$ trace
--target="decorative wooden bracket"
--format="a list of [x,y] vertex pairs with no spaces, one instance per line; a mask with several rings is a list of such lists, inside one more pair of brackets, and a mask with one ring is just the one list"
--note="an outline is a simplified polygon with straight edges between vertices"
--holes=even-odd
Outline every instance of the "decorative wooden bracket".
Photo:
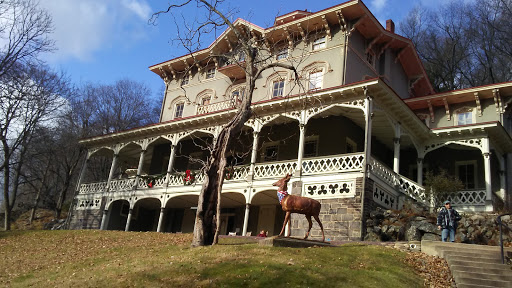
[[288,41],[288,45],[291,49],[293,46],[293,39],[292,35],[286,26],[284,29],[284,31]]
[[296,25],[300,34],[303,39],[304,39],[306,35],[305,36],[305,32],[301,25],[298,23]]
[[402,48],[395,59],[395,63],[397,63],[406,51],[409,47],[410,49],[410,45],[405,46],[407,47]]
[[368,17],[366,13],[365,15],[364,15],[357,20],[353,25],[351,29],[349,30],[348,35],[350,36],[352,33],[357,27],[358,26],[362,23],[362,19],[363,20],[367,17]]
[[477,111],[479,116],[482,116],[482,111],[481,107],[480,100],[478,92],[475,92],[474,94],[475,98]]
[[168,64],[167,66],[169,69],[169,70],[173,76],[174,79],[177,79],[176,72],[171,65],[172,64]]
[[503,113],[503,106],[501,96],[499,90],[500,89],[493,89],[493,96],[496,108],[497,113]]
[[373,45],[375,45],[375,43],[385,34],[380,34],[380,35],[376,37],[371,41],[366,49],[365,53],[371,52],[369,51],[372,50]]
[[418,75],[414,77],[413,76],[414,81],[411,82],[409,89],[409,93],[411,93],[415,86],[424,76],[422,75]]
[[232,52],[233,50],[233,48],[229,40],[226,38],[225,41],[226,42],[228,46],[229,52]]
[[329,37],[329,40],[332,40],[332,36],[330,27],[328,21],[326,19],[325,15],[322,15],[321,17],[324,25],[325,31],[326,29],[326,33]]
[[198,63],[195,64],[195,65],[197,68],[199,73],[202,73],[203,71],[203,67]]
[[446,113],[447,119],[449,122],[451,119],[450,111],[449,109],[449,105],[445,96],[443,99],[443,101]]
[[388,42],[382,47],[377,55],[378,60],[379,59],[381,55],[385,52],[385,50],[389,48],[392,43],[397,39],[394,38]]
[[159,70],[162,74],[162,78],[167,85],[168,83],[171,79],[169,79],[169,76],[167,72],[161,67],[159,67]]
[[342,10],[340,10],[336,12],[341,29],[342,32],[346,32],[347,30],[347,24],[345,19],[341,11]]

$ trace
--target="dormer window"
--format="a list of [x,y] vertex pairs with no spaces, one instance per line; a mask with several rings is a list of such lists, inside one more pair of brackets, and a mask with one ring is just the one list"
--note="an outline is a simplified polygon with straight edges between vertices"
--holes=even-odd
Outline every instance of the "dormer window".
[[206,75],[206,79],[211,79],[215,77],[216,69],[217,68],[214,67],[207,69]]
[[312,48],[313,50],[317,50],[322,49],[326,47],[326,39],[325,35],[314,40]]
[[183,116],[183,112],[185,103],[184,102],[180,102],[175,105],[175,109],[174,118],[182,118]]
[[280,60],[285,59],[288,57],[288,48],[284,48],[278,51],[276,56],[276,60]]
[[475,123],[474,110],[475,109],[468,107],[463,107],[465,108],[461,108],[454,111],[455,116],[454,119],[454,124],[455,126],[466,125]]

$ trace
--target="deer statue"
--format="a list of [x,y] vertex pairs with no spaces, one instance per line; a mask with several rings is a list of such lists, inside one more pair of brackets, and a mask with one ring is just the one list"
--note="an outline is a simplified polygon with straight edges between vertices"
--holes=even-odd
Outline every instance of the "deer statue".
[[322,233],[322,242],[324,242],[325,237],[324,233],[323,226],[319,218],[321,206],[320,202],[306,197],[297,196],[288,194],[287,189],[287,184],[291,178],[291,174],[287,174],[286,176],[273,184],[273,185],[278,187],[277,193],[282,209],[286,214],[282,229],[279,235],[282,236],[284,232],[286,224],[289,223],[288,230],[288,234],[290,234],[291,219],[290,219],[291,213],[297,213],[305,215],[309,223],[309,227],[304,239],[308,238],[312,225],[311,216],[313,216],[319,225],[321,229]]

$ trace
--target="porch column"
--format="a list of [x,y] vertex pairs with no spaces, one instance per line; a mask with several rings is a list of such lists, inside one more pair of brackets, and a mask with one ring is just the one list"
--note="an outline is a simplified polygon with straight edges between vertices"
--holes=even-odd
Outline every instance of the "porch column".
[[297,163],[296,175],[294,176],[300,176],[302,171],[302,164],[304,149],[304,145],[306,128],[306,124],[300,123],[299,125],[300,133],[298,150]]
[[244,219],[242,234],[242,236],[246,236],[248,227],[249,216],[250,208],[250,204],[248,203],[246,203]]
[[493,211],[492,198],[491,172],[490,154],[489,139],[487,138],[483,138],[482,141],[482,150],[484,165],[485,174],[486,200],[486,211]]
[[393,171],[398,174],[399,173],[400,153],[400,145],[401,131],[400,124],[396,123],[398,124],[395,124],[395,138],[393,139],[394,141],[394,156],[393,167]]
[[138,166],[137,170],[136,179],[134,187],[135,189],[139,186],[139,182],[143,167],[145,154],[146,150],[144,149],[142,149],[140,154]]
[[105,222],[107,222],[107,218],[108,210],[103,210],[102,221],[101,220],[100,230],[106,230],[107,223]]
[[500,169],[499,173],[500,179],[500,196],[504,202],[506,202],[505,195],[506,184],[506,180],[505,173],[506,173],[505,168],[505,157],[500,155],[499,157],[498,155]]
[[171,149],[169,161],[167,169],[166,182],[165,184],[166,188],[169,184],[170,180],[170,175],[172,172],[174,159],[175,157],[175,146],[177,145],[171,144]]
[[249,175],[250,179],[252,180],[254,179],[255,165],[257,157],[257,153],[259,138],[259,131],[255,130],[253,132],[253,142],[251,156],[251,161]]
[[423,158],[417,158],[417,183],[421,186],[423,186]]
[[165,213],[165,208],[162,207],[160,211],[159,219],[157,228],[157,232],[163,232],[161,231],[162,229],[163,221]]
[[132,216],[132,210],[134,209],[130,208],[129,211],[127,218],[126,226],[125,227],[125,231],[129,231],[130,224]]
[[365,104],[366,109],[365,112],[365,139],[364,145],[365,161],[365,169],[366,177],[369,177],[369,171],[371,160],[371,142],[372,128],[373,106],[373,100],[371,96],[367,95],[367,89],[365,89],[365,97],[366,95]]
[[115,169],[117,164],[118,154],[114,154],[111,166],[107,183],[107,188],[111,187],[110,186],[110,183],[113,177]]

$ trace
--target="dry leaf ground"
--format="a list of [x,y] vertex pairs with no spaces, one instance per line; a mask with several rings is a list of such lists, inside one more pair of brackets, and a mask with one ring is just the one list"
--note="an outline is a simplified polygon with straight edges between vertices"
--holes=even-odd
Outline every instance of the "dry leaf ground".
[[88,230],[72,231],[22,231],[0,232],[0,286],[15,287],[235,287],[421,287],[425,285],[424,277],[414,270],[415,264],[409,264],[407,253],[377,245],[346,244],[339,247],[298,249],[294,248],[264,247],[253,243],[243,245],[238,238],[221,238],[221,244],[212,247],[190,248],[191,234],[147,233]]

